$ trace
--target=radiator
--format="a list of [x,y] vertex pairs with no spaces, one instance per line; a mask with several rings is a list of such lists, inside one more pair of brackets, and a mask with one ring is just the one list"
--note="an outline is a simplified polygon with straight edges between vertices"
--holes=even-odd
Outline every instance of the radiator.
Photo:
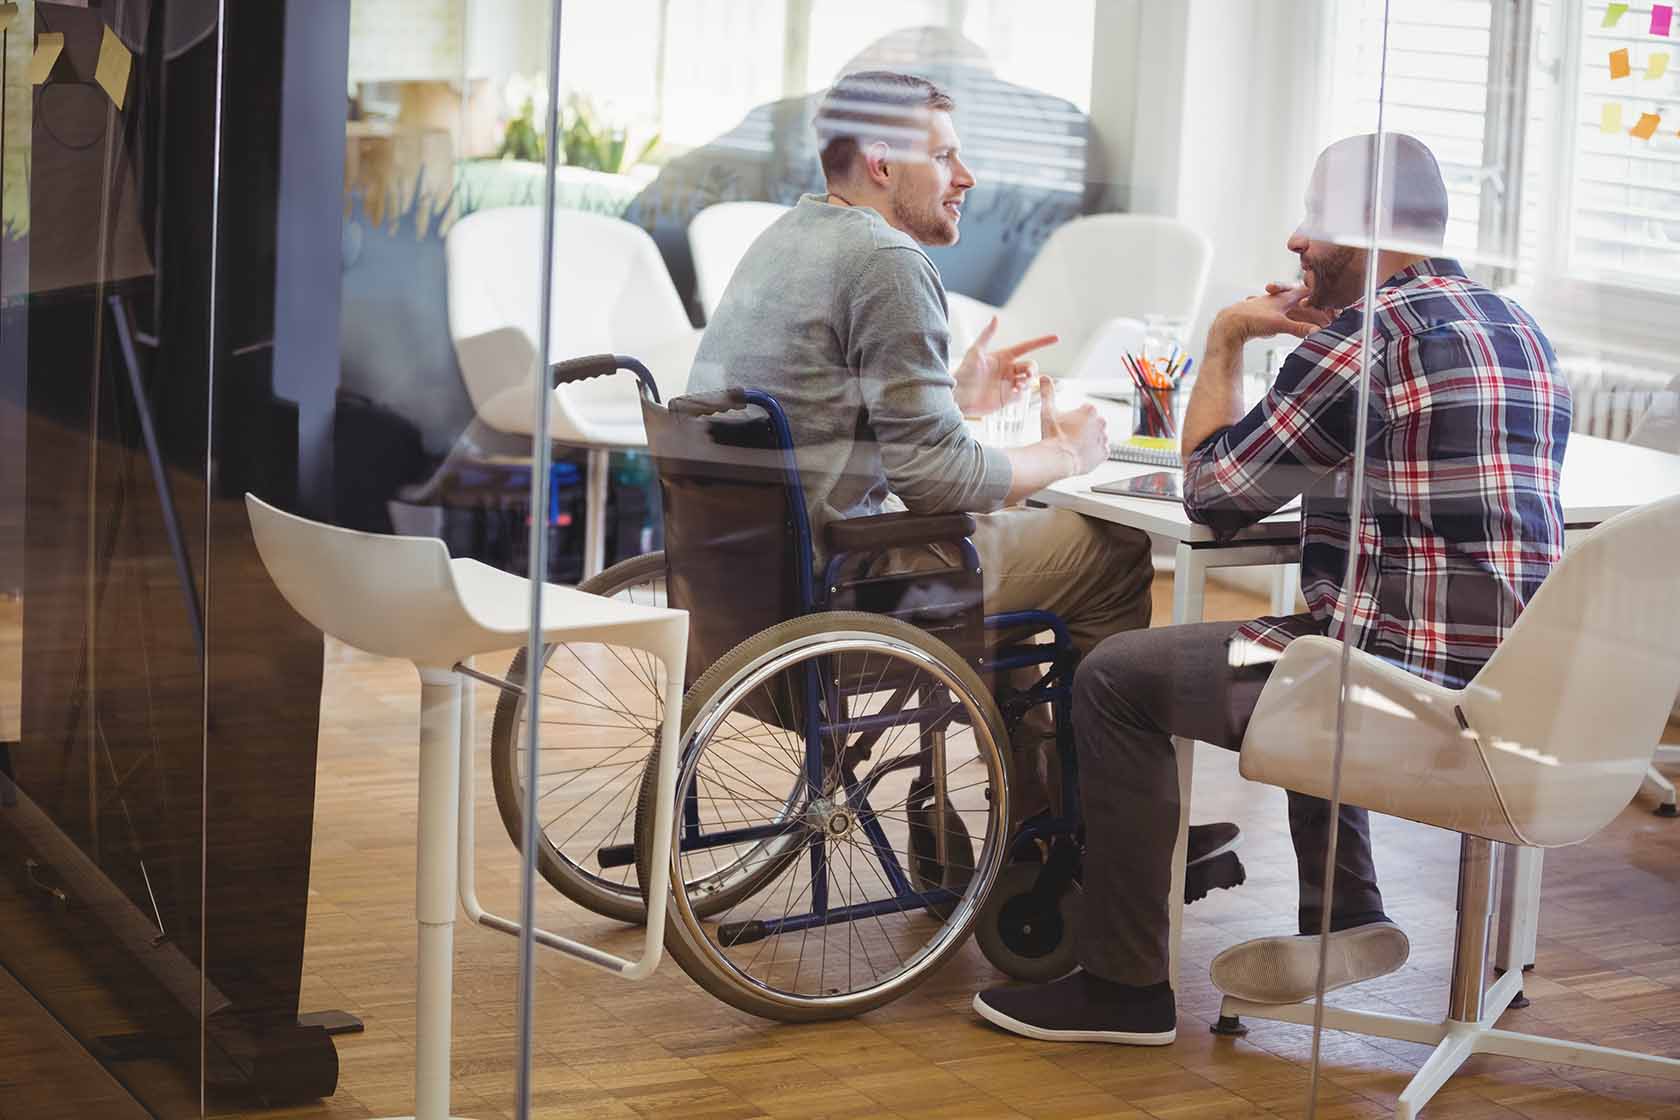
[[1573,404],[1572,431],[1617,440],[1626,440],[1634,427],[1650,409],[1656,408],[1673,415],[1679,395],[1669,387],[1670,375],[1665,371],[1593,359],[1561,356],[1558,363],[1571,389]]

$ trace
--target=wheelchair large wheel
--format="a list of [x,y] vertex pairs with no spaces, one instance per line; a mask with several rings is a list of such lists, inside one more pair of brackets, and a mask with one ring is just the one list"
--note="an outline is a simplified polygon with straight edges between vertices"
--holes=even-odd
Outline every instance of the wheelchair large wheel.
[[[656,742],[663,717],[664,668],[644,651],[592,643],[560,643],[545,649],[540,722],[538,868],[545,879],[565,896],[596,913],[637,925],[645,920],[645,903],[634,873],[635,812],[643,770]],[[526,708],[524,696],[504,691],[497,706],[492,732],[491,767],[497,804],[505,827],[517,848],[522,841]],[[664,553],[656,552],[622,561],[579,585],[580,590],[644,605],[666,605]],[[747,874],[734,874],[722,864],[707,869],[689,889],[699,892],[698,910],[727,906],[754,889],[756,879],[774,869],[756,860]],[[523,682],[528,651],[521,650],[510,665],[509,679]]]
[[[566,897],[599,914],[632,923],[645,920],[645,905],[634,878],[633,819],[642,771],[663,717],[664,669],[646,652],[591,643],[558,643],[544,649],[540,719],[538,868],[545,879]],[[516,847],[523,841],[526,705],[525,696],[504,691],[496,708],[491,741],[491,770],[497,804],[505,826]],[[579,584],[580,590],[645,605],[665,605],[664,553],[654,552],[623,561]],[[509,680],[524,682],[528,650],[520,650],[509,668]]]
[[[948,646],[914,627],[879,614],[832,612],[793,619],[763,631],[726,654],[687,693],[672,845],[662,856],[651,851],[656,758],[650,758],[638,810],[638,863],[642,882],[649,882],[652,858],[669,859],[673,882],[693,883],[715,867],[768,868],[750,895],[723,907],[701,908],[696,890],[672,892],[665,945],[686,972],[706,990],[739,1009],[781,1021],[810,1021],[853,1016],[900,997],[939,968],[967,937],[1006,854],[1009,814],[1006,742],[1001,715],[979,675]],[[788,790],[798,794],[789,812]]]

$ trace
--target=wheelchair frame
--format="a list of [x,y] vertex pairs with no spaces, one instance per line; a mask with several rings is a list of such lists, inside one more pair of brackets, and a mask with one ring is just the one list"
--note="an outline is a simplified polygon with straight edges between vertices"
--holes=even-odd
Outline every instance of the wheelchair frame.
[[[826,802],[823,742],[828,735],[862,734],[863,756],[884,731],[916,723],[921,731],[922,749],[857,776],[854,764],[837,763],[847,805],[870,844],[892,896],[833,908],[829,901],[826,845],[810,845],[810,913],[719,924],[719,943],[737,946],[776,935],[957,902],[960,895],[945,887],[917,891],[869,803],[869,795],[887,774],[917,766],[916,781],[932,788],[936,865],[948,866],[944,772],[944,730],[954,721],[947,705],[928,705],[859,717],[843,715],[848,697],[865,691],[825,682],[818,661],[803,667],[801,729],[805,751],[805,791],[790,791],[788,806]],[[1077,840],[1077,762],[1071,748],[1072,641],[1062,620],[1048,611],[1014,611],[981,617],[983,631],[1052,633],[1053,643],[1022,641],[1002,645],[989,665],[982,653],[973,658],[979,672],[996,674],[1047,666],[1031,686],[999,695],[1007,731],[1037,704],[1050,704],[1060,765],[1060,808],[1030,819],[1006,842],[1005,863],[1043,857],[1048,864],[1042,889],[1060,893],[1073,880],[1077,866],[1077,845],[1057,845],[1056,840]],[[799,616],[841,609],[836,601],[870,580],[846,576],[848,565],[865,572],[875,552],[836,551],[829,557],[822,584],[814,584],[815,555],[790,425],[778,400],[762,390],[743,390],[738,399],[765,411],[777,442],[774,447],[793,524]],[[775,823],[710,831],[702,829],[696,785],[690,781],[679,813],[679,849],[687,853],[750,843],[772,843],[810,828],[811,813],[792,813]],[[556,365],[556,384],[627,370],[635,373],[644,399],[660,406],[659,389],[638,359],[603,354]],[[979,555],[968,535],[956,539],[964,568],[979,578]],[[614,845],[597,853],[603,867],[633,860],[632,845]],[[884,612],[915,624],[919,609]],[[688,727],[682,740],[686,752],[695,730]],[[1069,858],[1051,859],[1052,851],[1067,851]],[[999,750],[1010,757],[1010,743]]]

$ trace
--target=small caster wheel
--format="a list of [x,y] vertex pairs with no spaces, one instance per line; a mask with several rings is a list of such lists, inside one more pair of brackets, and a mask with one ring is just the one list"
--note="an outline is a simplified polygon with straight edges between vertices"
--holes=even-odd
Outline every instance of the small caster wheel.
[[1508,1005],[1508,1009],[1521,1009],[1529,1007],[1531,1003],[1522,990],[1519,990]]
[[1214,1024],[1210,1025],[1210,1032],[1220,1037],[1244,1037],[1248,1032],[1249,1028],[1242,1023],[1239,1016],[1221,1014]]
[[1074,936],[1080,902],[1080,889],[1072,883],[1052,902],[1035,891],[1045,865],[1036,862],[1012,864],[1004,869],[998,876],[977,919],[975,935],[983,953],[994,966],[1015,980],[1043,983],[1060,978],[1077,967]]
[[1675,804],[1664,804],[1658,806],[1654,811],[1654,815],[1664,818],[1673,818],[1680,817],[1680,807]]

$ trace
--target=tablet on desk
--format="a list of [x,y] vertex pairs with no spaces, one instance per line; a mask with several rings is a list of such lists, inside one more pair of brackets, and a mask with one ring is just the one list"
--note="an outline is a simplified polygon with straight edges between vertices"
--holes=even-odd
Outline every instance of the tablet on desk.
[[[1091,493],[1126,497],[1147,498],[1182,503],[1182,472],[1177,470],[1156,471],[1091,486]],[[1300,508],[1300,499],[1298,495],[1282,506],[1276,513],[1294,512]]]
[[1128,497],[1150,498],[1176,502],[1182,502],[1182,472],[1175,470],[1162,470],[1091,486],[1092,493]]

